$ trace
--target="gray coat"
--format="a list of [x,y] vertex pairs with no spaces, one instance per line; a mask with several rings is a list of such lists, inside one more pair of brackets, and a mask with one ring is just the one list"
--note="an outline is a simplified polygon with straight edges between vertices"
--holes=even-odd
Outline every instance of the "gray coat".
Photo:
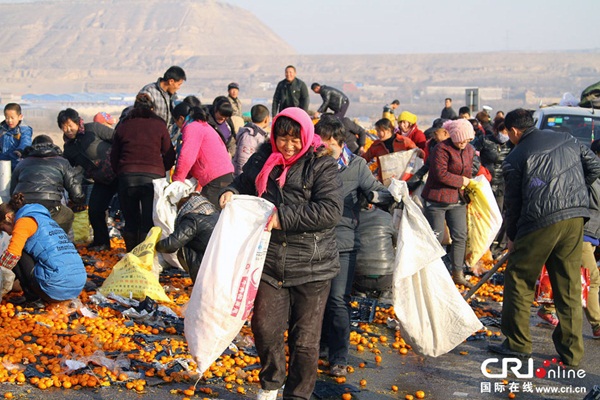
[[385,186],[381,182],[377,181],[367,166],[364,158],[353,155],[348,165],[344,168],[340,170],[340,175],[343,185],[343,194],[344,206],[341,220],[336,227],[336,234],[338,246],[340,252],[358,250],[359,246],[359,239],[357,233],[359,224],[360,208],[360,195],[368,199],[371,192],[379,192],[379,198],[383,198],[379,204],[386,205],[393,202],[393,198]]

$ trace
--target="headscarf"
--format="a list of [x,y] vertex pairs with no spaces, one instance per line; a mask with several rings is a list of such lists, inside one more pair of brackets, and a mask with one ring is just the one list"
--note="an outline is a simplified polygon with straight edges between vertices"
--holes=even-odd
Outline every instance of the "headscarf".
[[[310,117],[303,109],[296,107],[289,107],[282,111],[273,118],[270,139],[272,148],[272,152],[266,161],[255,181],[257,191],[259,198],[266,191],[268,178],[274,167],[278,165],[283,165],[283,170],[277,181],[280,187],[284,186],[289,168],[308,151],[311,146],[315,149],[319,147],[322,143],[320,136],[314,134],[314,126]],[[290,118],[299,123],[301,127],[300,132],[300,137],[302,145],[300,152],[286,161],[284,157],[278,150],[276,144],[276,133],[274,129],[276,120],[281,116],[285,116]]]

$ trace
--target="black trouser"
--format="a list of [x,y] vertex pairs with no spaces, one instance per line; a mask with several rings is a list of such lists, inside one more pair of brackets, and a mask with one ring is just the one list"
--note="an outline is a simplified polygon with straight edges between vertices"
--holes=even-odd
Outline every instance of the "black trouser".
[[19,282],[27,300],[35,300],[39,298],[49,303],[57,301],[49,297],[41,288],[34,274],[34,269],[36,263],[29,253],[23,252],[19,261],[13,269],[14,273]]
[[[255,301],[254,312],[252,319],[252,330],[254,334],[257,351],[261,361],[261,370],[259,375],[261,387],[266,390],[278,390],[285,384],[283,399],[310,399],[316,382],[319,352],[319,343],[324,312],[330,288],[330,280],[307,283],[292,287],[276,288],[261,280]],[[289,364],[286,381],[286,360],[284,334],[288,328]]]
[[88,211],[90,223],[93,229],[94,239],[92,245],[105,245],[110,246],[110,242],[109,233],[106,220],[106,212],[113,197],[117,192],[117,180],[115,179],[112,183],[108,184],[100,183],[94,183],[89,200],[89,209]]
[[219,199],[220,194],[223,188],[227,187],[233,180],[233,173],[229,173],[214,179],[202,187],[201,194],[207,198],[218,210],[220,210]]
[[127,251],[131,251],[136,246],[144,240],[147,234],[153,226],[153,202],[154,190],[152,181],[161,177],[153,174],[121,174],[118,178],[118,193],[120,206],[125,222],[123,237],[125,239]]

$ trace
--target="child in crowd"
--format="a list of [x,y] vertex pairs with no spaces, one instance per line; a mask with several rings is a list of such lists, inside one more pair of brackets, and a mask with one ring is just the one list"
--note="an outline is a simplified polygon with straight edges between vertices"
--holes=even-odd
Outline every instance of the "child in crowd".
[[32,139],[33,133],[32,128],[26,125],[22,124],[23,117],[20,105],[16,103],[8,103],[4,109],[4,115],[5,119],[0,125],[0,160],[7,160],[11,161],[11,169],[14,169],[19,160],[21,159],[24,149],[32,144]]
[[251,116],[252,122],[248,123],[238,131],[236,151],[232,161],[234,165],[234,177],[242,173],[242,168],[252,154],[256,151],[258,147],[268,139],[268,134],[265,130],[269,124],[270,116],[268,108],[260,103],[251,107]]

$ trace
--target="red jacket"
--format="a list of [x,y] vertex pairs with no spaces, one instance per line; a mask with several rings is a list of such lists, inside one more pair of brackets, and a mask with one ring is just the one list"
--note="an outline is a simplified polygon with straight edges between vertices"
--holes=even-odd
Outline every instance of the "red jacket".
[[463,177],[472,178],[473,161],[475,150],[470,144],[463,150],[458,149],[452,144],[452,140],[449,138],[438,144],[432,149],[429,158],[429,175],[422,193],[422,197],[426,200],[441,203],[454,204],[459,202],[459,192],[463,184]]
[[427,141],[426,137],[423,131],[419,130],[418,126],[415,123],[413,127],[411,130],[405,137],[407,137],[416,144],[416,146],[424,150],[425,150]]
[[[379,179],[382,182],[381,169],[379,163],[379,157],[390,153],[382,140],[375,140],[366,152],[362,156],[368,163],[376,157],[377,168]],[[396,136],[393,142],[393,148],[394,152],[404,151],[416,148],[417,147],[413,141],[407,137],[405,137],[400,134],[396,134]]]

